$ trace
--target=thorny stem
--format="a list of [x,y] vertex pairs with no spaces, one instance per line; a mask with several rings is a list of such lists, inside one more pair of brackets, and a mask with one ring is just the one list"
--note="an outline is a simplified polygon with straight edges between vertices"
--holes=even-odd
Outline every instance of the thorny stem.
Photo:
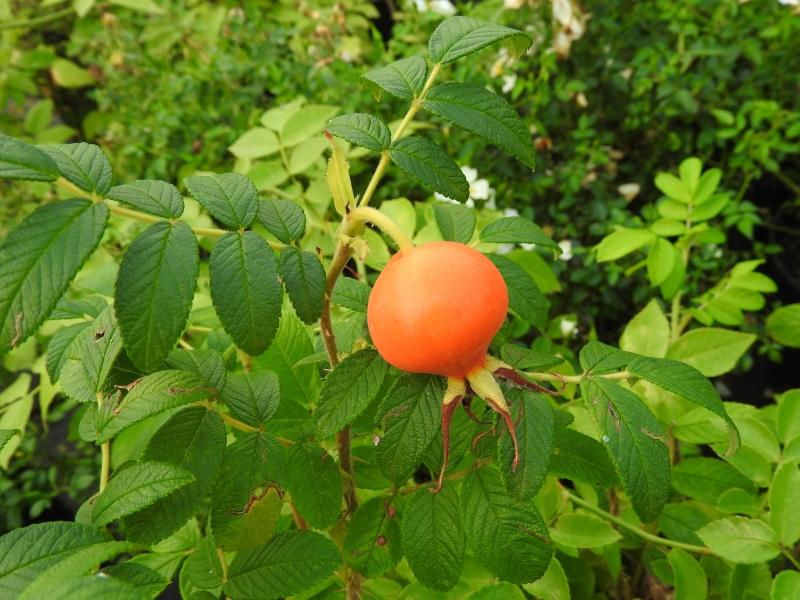
[[[109,479],[110,467],[110,442],[106,442],[101,445],[101,467],[99,487],[99,493],[102,493],[106,487]],[[96,397],[98,409],[102,409],[104,401],[104,396],[102,392],[97,392]]]
[[707,547],[694,545],[665,538],[646,532],[635,525],[624,520],[588,502],[564,488],[563,492],[570,501],[579,506],[623,528],[637,536],[645,540],[658,545],[676,548],[680,548],[684,550],[698,554],[711,554],[711,550]]

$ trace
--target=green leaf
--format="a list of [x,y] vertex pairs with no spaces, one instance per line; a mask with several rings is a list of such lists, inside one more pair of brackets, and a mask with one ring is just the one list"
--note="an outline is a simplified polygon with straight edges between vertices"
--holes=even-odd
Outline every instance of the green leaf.
[[554,556],[551,560],[545,574],[539,579],[532,583],[522,585],[525,590],[536,597],[545,600],[571,600],[571,596],[569,582],[566,574],[559,560]]
[[607,453],[599,442],[575,430],[564,427],[556,427],[553,454],[550,460],[549,471],[557,476],[575,481],[585,482],[593,485],[612,486],[617,483],[617,478]]
[[226,594],[238,600],[267,600],[296,594],[315,585],[330,576],[341,565],[341,557],[335,545],[328,539],[320,534],[309,531],[288,531],[277,535],[258,549],[239,551],[231,564],[228,575],[228,580],[223,589]]
[[611,346],[595,341],[590,341],[581,350],[579,356],[579,361],[584,370],[593,374],[600,374],[613,372],[623,368],[637,356],[628,352],[625,352]]
[[800,389],[794,389],[786,392],[779,396],[776,417],[777,432],[781,441],[787,446],[791,441],[800,436]]
[[627,229],[623,228],[615,231],[607,236],[600,242],[596,248],[598,262],[603,262],[616,260],[624,256],[653,241],[654,237],[653,233],[648,230],[642,229]]
[[487,256],[499,270],[508,288],[509,302],[509,309],[527,322],[543,330],[547,327],[549,302],[539,289],[535,282],[525,270],[512,260],[503,256],[493,254]]
[[261,127],[255,127],[242,134],[228,149],[236,157],[242,159],[255,159],[265,157],[275,153],[279,151],[280,146],[277,135],[269,129]]
[[449,241],[453,241],[465,244],[471,240],[476,224],[476,218],[474,210],[468,207],[446,203],[437,203],[433,205],[434,217],[438,228],[444,240]]
[[323,529],[330,527],[340,518],[342,498],[342,479],[336,462],[325,450],[318,446],[298,443],[292,446],[287,455],[286,484],[298,511],[314,528]]
[[374,349],[364,349],[350,355],[340,362],[324,380],[314,415],[318,434],[323,438],[330,436],[355,420],[377,398],[389,369],[388,365]]
[[429,187],[443,195],[464,203],[469,197],[469,184],[466,178],[458,166],[443,149],[426,139],[418,136],[407,136],[394,143],[389,151],[391,160],[410,176],[419,182]]
[[0,133],[0,178],[9,179],[18,179],[34,181],[53,181],[59,176],[58,168],[55,163],[46,153],[35,147],[10,136]]
[[110,540],[110,536],[91,527],[80,523],[53,521],[16,529],[0,537],[0,594],[4,597],[15,598],[38,576],[54,565],[81,550]]
[[738,488],[754,494],[756,490],[755,485],[731,465],[721,460],[703,457],[691,457],[683,460],[673,468],[672,485],[679,493],[715,506],[725,491],[734,488]]
[[143,377],[134,384],[132,388],[116,407],[108,407],[111,411],[103,415],[98,425],[98,444],[107,441],[131,425],[143,419],[161,412],[206,399],[212,394],[213,390],[209,389],[206,382],[195,373],[176,370],[166,370],[157,372]]
[[671,174],[662,172],[658,174],[655,179],[655,185],[660,190],[669,198],[673,199],[685,204],[690,204],[692,201],[692,192],[686,182]]
[[530,168],[534,168],[535,160],[531,135],[516,111],[506,100],[481,86],[463,83],[452,82],[433,87],[427,95],[423,104],[424,108],[436,115],[460,127],[478,135]]
[[782,571],[775,576],[772,587],[770,596],[772,600],[797,600],[800,596],[800,572],[794,571]]
[[385,418],[386,423],[383,435],[376,448],[376,456],[379,467],[386,477],[392,481],[400,483],[408,479],[420,462],[427,447],[435,437],[441,426],[441,410],[444,387],[441,378],[432,376],[405,374],[396,380],[379,409],[379,418]]
[[190,471],[169,463],[150,461],[131,465],[119,471],[112,477],[104,491],[97,497],[92,513],[92,524],[97,527],[134,513],[147,507],[178,489],[191,483],[194,479]]
[[159,222],[148,227],[130,244],[122,258],[116,284],[114,307],[127,354],[135,365],[146,373],[159,368],[176,344],[186,326],[193,299],[199,272],[199,258],[197,241],[189,226],[183,222]]
[[789,462],[779,466],[774,475],[769,490],[770,521],[777,534],[781,543],[784,547],[791,548],[800,538],[800,521],[797,517],[797,508],[800,504],[800,464],[796,462]]
[[259,202],[258,218],[267,230],[283,243],[288,244],[303,237],[306,227],[306,220],[305,213],[299,205],[291,201],[279,199],[275,200],[268,199]]
[[555,543],[576,548],[601,548],[608,545],[613,544],[621,539],[621,535],[605,521],[591,515],[582,513],[566,513],[560,517],[555,528],[550,529],[550,535]]
[[313,324],[319,319],[322,313],[326,282],[326,274],[318,256],[310,251],[302,251],[292,245],[281,250],[280,256],[282,276],[290,299],[299,318],[307,324]]
[[438,26],[431,37],[429,43],[429,52],[431,61],[435,63],[446,64],[478,51],[490,45],[502,42],[504,46],[510,50],[513,55],[520,56],[531,46],[531,40],[528,35],[518,30],[497,25],[480,20],[466,17],[456,16],[447,19]]
[[635,394],[611,380],[595,378],[587,384],[582,384],[582,392],[589,411],[594,413],[598,429],[610,457],[635,510],[643,522],[651,522],[657,517],[670,496],[670,461],[663,429],[654,416]]
[[391,132],[384,122],[370,114],[360,113],[353,113],[337,116],[328,122],[327,129],[331,134],[344,139],[353,144],[378,152],[388,149],[391,143]]
[[708,585],[705,572],[699,563],[687,552],[679,548],[674,548],[667,554],[667,559],[673,571],[675,593],[674,600],[706,600],[708,589]]
[[225,173],[220,175],[206,176],[194,176],[187,178],[184,182],[190,194],[216,219],[228,228],[234,230],[245,228],[250,226],[255,217],[259,207],[258,193],[253,183],[246,177],[237,173]]
[[676,253],[674,247],[665,239],[660,237],[656,237],[648,252],[647,263],[647,270],[649,279],[652,286],[657,286],[663,283],[671,273],[676,259]]
[[87,575],[68,579],[53,589],[48,590],[47,596],[48,600],[95,600],[99,598],[111,600],[142,600],[142,591],[127,583],[114,578],[106,577],[99,577],[95,575]]
[[514,583],[527,583],[539,579],[545,572],[553,551],[547,528],[541,516],[532,502],[520,502],[508,495],[503,485],[500,474],[495,468],[485,467],[475,471],[464,480],[461,492],[461,503],[467,540],[476,558],[500,579]]
[[276,411],[280,402],[280,390],[278,377],[274,373],[266,371],[228,375],[226,383],[221,395],[222,400],[230,410],[234,417],[256,428],[263,428],[266,422]]
[[630,373],[680,396],[689,401],[705,408],[726,421],[729,432],[729,441],[728,454],[734,453],[738,448],[740,443],[738,430],[725,409],[716,389],[701,372],[689,365],[675,360],[650,358],[641,357],[634,360],[628,364],[627,369]]
[[517,345],[513,343],[508,343],[501,346],[501,356],[504,361],[513,367],[518,370],[523,370],[540,371],[547,370],[564,363],[564,359],[561,357],[541,352],[532,351],[522,346]]
[[410,567],[419,581],[428,587],[441,592],[447,592],[457,584],[461,575],[466,543],[465,531],[459,506],[460,500],[454,486],[447,484],[438,493],[432,494],[430,488],[422,487],[412,495],[405,508],[401,525],[404,550]]
[[150,598],[156,598],[168,585],[169,581],[155,570],[133,562],[128,561],[120,563],[104,568],[103,572],[115,579],[120,580],[132,585],[139,590],[143,592]]
[[83,190],[101,196],[105,196],[111,188],[112,176],[111,166],[102,151],[97,145],[82,143],[45,145],[39,146],[41,150],[48,154],[63,177]]
[[17,225],[0,244],[0,263],[4,266],[0,274],[0,355],[19,345],[31,335],[48,316],[83,264],[97,246],[104,232],[108,217],[108,208],[79,198],[40,206]]
[[400,532],[396,516],[397,510],[385,497],[375,497],[360,505],[352,517],[344,539],[344,555],[347,561],[354,569],[371,578],[378,577],[396,565],[403,555]]
[[703,327],[691,330],[684,334],[674,342],[668,350],[667,357],[684,362],[694,367],[707,377],[717,376],[732,370],[736,365],[739,359],[756,339],[755,335],[718,328]]
[[155,180],[138,180],[128,184],[120,185],[112,188],[108,193],[108,198],[139,211],[154,215],[166,219],[177,219],[182,215],[184,208],[183,198],[176,187],[166,182]]
[[555,249],[560,252],[558,245],[537,226],[529,220],[521,217],[503,217],[492,222],[483,229],[480,235],[481,242],[500,243],[527,243]]
[[327,122],[340,110],[337,106],[309,104],[302,107],[291,115],[284,124],[280,137],[282,145],[286,148],[294,146],[316,135],[321,136]]
[[275,256],[265,240],[252,231],[241,233],[229,233],[220,238],[212,250],[209,265],[212,301],[226,332],[231,336],[236,344],[251,355],[261,354],[269,345],[276,333],[280,317],[282,289],[279,282]]
[[769,526],[762,521],[743,517],[735,516],[729,518],[712,521],[697,531],[697,535],[717,555],[733,563],[753,564],[769,561],[780,554],[778,536]]
[[722,172],[718,169],[714,168],[707,171],[701,176],[694,191],[694,196],[693,200],[695,205],[701,205],[711,198],[718,186],[721,178]]
[[61,387],[67,395],[82,402],[97,402],[97,393],[104,389],[105,383],[118,356],[122,349],[122,341],[109,306],[88,327],[84,327],[65,350],[59,380]]
[[782,345],[793,348],[800,348],[800,303],[796,303],[781,307],[773,312],[768,318],[766,322],[767,333],[775,340]]
[[652,299],[626,326],[620,339],[620,348],[625,351],[651,357],[662,358],[666,355],[669,346],[670,332],[669,324],[663,312],[659,303],[656,299]]
[[16,435],[21,435],[21,431],[16,429],[0,429],[0,450],[2,450],[6,443],[12,439]]
[[427,77],[427,62],[421,57],[415,56],[396,61],[384,67],[372,70],[362,76],[362,81],[375,91],[384,90],[396,97],[406,100],[413,100],[421,91]]
[[189,579],[196,588],[212,590],[223,585],[225,576],[214,541],[212,537],[205,537],[195,548],[193,552],[188,557],[184,565],[184,569]]
[[177,348],[168,355],[166,364],[171,368],[193,372],[201,376],[209,386],[220,390],[225,387],[226,375],[224,359],[221,353],[215,350],[207,349],[200,349],[188,350],[181,348]]
[[351,277],[342,276],[337,279],[333,292],[331,302],[336,305],[342,306],[354,311],[366,313],[371,289],[368,285],[358,280]]
[[520,461],[515,472],[512,468],[514,448],[510,435],[502,435],[498,444],[498,459],[506,486],[511,495],[521,500],[531,500],[538,492],[545,480],[551,455],[553,451],[553,437],[554,421],[553,412],[547,400],[540,394],[522,390],[511,389],[506,392],[518,440]]

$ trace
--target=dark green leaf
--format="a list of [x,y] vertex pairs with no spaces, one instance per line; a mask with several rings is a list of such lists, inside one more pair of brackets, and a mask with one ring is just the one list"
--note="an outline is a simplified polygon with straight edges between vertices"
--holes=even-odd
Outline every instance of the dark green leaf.
[[447,203],[438,203],[433,205],[434,216],[439,230],[444,240],[457,242],[466,244],[471,240],[476,224],[476,217],[473,209],[465,206],[455,205]]
[[302,251],[295,247],[291,246],[283,249],[280,254],[282,276],[290,299],[298,317],[307,324],[312,324],[318,320],[322,312],[326,281],[325,271],[317,255],[308,251]]
[[612,486],[617,483],[617,478],[613,467],[605,450],[601,444],[595,440],[570,428],[560,428],[556,427],[554,448],[549,467],[549,471],[557,476],[594,485]]
[[322,437],[328,437],[350,423],[363,412],[377,397],[388,371],[388,365],[375,350],[365,349],[350,355],[337,365],[324,381],[316,410],[314,414],[318,433]]
[[753,483],[732,466],[721,460],[703,457],[692,457],[684,459],[674,467],[672,475],[672,484],[675,489],[682,494],[715,506],[723,493],[732,488],[737,488],[754,493],[756,489]]
[[429,52],[431,60],[435,63],[446,64],[473,53],[493,44],[501,42],[509,48],[514,55],[522,55],[532,43],[528,35],[518,30],[497,25],[480,20],[461,16],[456,16],[447,19],[440,24],[434,32],[429,41]]
[[525,583],[535,581],[544,574],[553,552],[546,525],[532,502],[520,502],[508,495],[497,470],[489,466],[475,471],[465,479],[461,493],[462,512],[467,539],[475,557],[499,578],[514,583]]
[[195,548],[184,564],[184,569],[188,577],[193,585],[198,588],[211,590],[221,587],[224,582],[224,572],[212,537],[205,537]]
[[48,155],[37,148],[14,138],[0,133],[0,177],[7,179],[18,179],[36,181],[52,181],[58,177],[58,169],[55,163]]
[[153,180],[138,180],[128,184],[119,185],[113,188],[107,194],[108,198],[139,211],[167,219],[177,219],[182,215],[184,208],[183,198],[176,187],[163,181]]
[[85,261],[97,246],[104,232],[109,210],[102,204],[94,204],[86,200],[74,199],[40,206],[11,231],[0,243],[0,263],[3,267],[0,277],[0,355],[27,339],[47,317]]
[[216,219],[228,228],[235,230],[250,226],[259,208],[258,193],[253,183],[245,176],[235,173],[226,173],[221,175],[207,176],[193,176],[186,179],[185,184],[191,195]]
[[143,600],[142,590],[128,583],[112,577],[99,577],[95,575],[85,575],[68,579],[58,586],[48,591],[47,600],[96,600],[100,597],[104,600]]
[[337,279],[331,299],[331,303],[341,306],[360,312],[366,312],[371,288],[366,284],[358,280],[348,277],[342,276]]
[[333,525],[339,518],[341,511],[341,503],[342,481],[338,466],[332,457],[321,447],[309,444],[294,444],[288,452],[286,473],[288,490],[298,511],[314,528],[325,529]]
[[405,507],[402,524],[403,545],[410,567],[419,581],[430,588],[443,592],[450,590],[460,580],[466,541],[459,503],[459,497],[453,485],[446,485],[437,493],[432,495],[430,488],[421,488],[414,493]]
[[150,598],[157,598],[170,582],[156,571],[142,565],[131,562],[122,562],[103,569],[104,573],[114,578],[132,585],[138,590],[143,592]]
[[425,185],[445,196],[464,203],[469,197],[469,184],[466,178],[458,166],[443,149],[426,139],[418,136],[407,136],[394,143],[389,151],[392,161],[410,176]]
[[591,341],[584,346],[579,355],[580,364],[584,370],[596,375],[608,373],[622,369],[639,356],[628,352],[625,352],[611,346],[595,341]]
[[533,371],[543,371],[564,363],[564,358],[555,355],[532,351],[522,346],[508,343],[501,347],[501,358],[507,363],[518,370]]
[[308,531],[289,531],[277,535],[263,546],[253,550],[241,551],[237,554],[230,567],[228,581],[223,588],[226,594],[238,600],[267,600],[296,594],[329,577],[341,565],[341,558],[335,544],[320,534]]
[[64,178],[83,190],[103,196],[111,189],[112,173],[111,166],[102,151],[97,145],[82,143],[46,145],[38,146],[41,150],[48,154],[55,163],[58,170]]
[[268,199],[259,202],[258,218],[267,230],[283,243],[288,244],[303,237],[306,226],[306,219],[304,210],[297,204],[291,201],[280,199],[276,200]]
[[384,67],[372,70],[361,76],[364,82],[374,90],[384,90],[396,97],[406,100],[411,100],[422,90],[427,76],[427,62],[421,57],[415,56],[396,61]]
[[2,450],[6,443],[12,439],[16,435],[21,434],[21,431],[16,429],[0,429],[0,451]]
[[540,329],[545,329],[548,318],[549,303],[529,274],[525,270],[512,260],[503,256],[492,254],[487,257],[493,262],[500,272],[508,288],[509,302],[509,309],[515,313],[524,320]]
[[356,570],[371,578],[378,577],[396,565],[402,557],[403,552],[396,508],[384,497],[375,497],[360,505],[352,517],[344,541],[344,555],[348,563]]
[[251,373],[239,374],[232,374],[228,376],[221,398],[228,407],[234,417],[256,428],[263,428],[265,423],[276,411],[280,402],[280,391],[278,378],[274,373],[265,371]]
[[360,113],[353,113],[337,116],[328,122],[327,128],[330,133],[346,140],[353,144],[378,152],[388,149],[391,142],[391,132],[384,122],[370,114]]
[[209,386],[221,390],[225,387],[226,375],[224,358],[220,352],[210,349],[201,349],[187,350],[180,347],[169,352],[166,363],[171,368],[193,372],[201,376]]
[[531,243],[540,246],[552,248],[560,251],[559,246],[536,225],[527,219],[520,217],[503,217],[492,222],[484,228],[480,235],[481,242],[504,243]]
[[51,382],[57,382],[67,357],[66,351],[75,338],[84,330],[92,324],[89,320],[67,326],[57,331],[50,340],[47,346],[46,365]]
[[[503,98],[478,85],[450,82],[431,88],[423,104],[427,110],[479,136],[515,158],[533,170],[535,162],[532,139],[530,133],[514,108]],[[543,233],[538,232],[543,239],[548,239]]]
[[250,354],[255,355],[261,354],[269,345],[276,333],[281,312],[281,301],[282,291],[278,278],[275,256],[265,240],[253,232],[225,234],[213,248],[209,264],[212,301],[226,332],[231,335],[237,345]]
[[195,290],[199,271],[199,258],[197,241],[188,225],[182,222],[173,223],[159,222],[148,227],[130,245],[123,256],[116,284],[114,306],[127,354],[135,365],[145,372],[153,371],[163,363],[185,329]]

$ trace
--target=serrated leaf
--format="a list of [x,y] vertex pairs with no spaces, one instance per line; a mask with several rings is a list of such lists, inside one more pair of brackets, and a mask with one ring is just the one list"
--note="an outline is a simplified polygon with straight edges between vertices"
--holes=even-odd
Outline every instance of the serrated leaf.
[[388,365],[374,349],[366,349],[351,354],[338,364],[324,380],[314,416],[319,437],[328,437],[353,421],[376,399],[388,372]]
[[784,547],[791,548],[800,538],[800,521],[797,517],[796,507],[800,504],[800,467],[796,461],[780,465],[774,475],[769,490],[770,522],[777,533],[780,541]]
[[259,206],[258,193],[253,183],[246,177],[237,173],[225,173],[211,176],[194,176],[187,178],[184,182],[189,192],[212,216],[229,229],[235,230],[249,227],[255,218]]
[[335,545],[331,541],[320,534],[308,531],[288,531],[277,535],[259,549],[240,551],[230,565],[228,580],[223,589],[226,594],[239,600],[267,600],[296,594],[327,578],[341,565],[341,557]]
[[21,431],[16,429],[0,429],[0,450],[2,450],[6,443],[12,439],[16,435],[21,435]]
[[36,147],[4,134],[0,133],[0,177],[6,179],[18,179],[34,181],[53,181],[58,177],[59,171],[55,163],[47,154]]
[[221,390],[225,387],[226,375],[224,358],[220,352],[210,349],[197,349],[189,350],[178,348],[169,353],[166,363],[171,368],[193,372],[201,376],[209,386]]
[[554,425],[553,411],[545,398],[540,394],[523,390],[509,389],[506,393],[517,434],[520,460],[515,471],[511,468],[514,456],[514,447],[510,435],[502,435],[498,443],[498,459],[506,486],[511,495],[521,500],[531,500],[538,492],[546,478],[554,441],[553,435]]
[[75,338],[85,329],[91,325],[91,321],[85,321],[73,324],[58,330],[50,340],[47,346],[46,363],[47,372],[51,382],[55,383],[58,379],[67,357],[66,351]]
[[596,440],[574,430],[564,427],[556,427],[553,453],[549,465],[549,471],[557,476],[575,481],[582,481],[593,485],[612,486],[617,483],[617,477],[604,447]]
[[756,492],[755,485],[731,465],[721,460],[704,457],[691,457],[683,460],[674,467],[672,477],[672,485],[681,494],[707,503],[715,506],[723,493],[730,489],[737,488],[752,493]]
[[104,491],[97,497],[92,513],[92,526],[101,526],[146,508],[158,500],[191,483],[194,479],[191,473],[185,469],[169,463],[151,461],[131,465],[116,473],[110,480]]
[[156,598],[164,589],[169,584],[168,580],[156,571],[142,565],[127,561],[110,566],[103,569],[104,573],[114,578],[130,584],[147,595],[151,598]]
[[674,548],[667,554],[667,560],[672,568],[675,581],[674,585],[675,591],[674,600],[703,600],[707,597],[708,585],[706,574],[700,564],[687,552],[679,548]]
[[437,494],[431,494],[429,488],[422,487],[412,495],[405,507],[401,527],[404,550],[410,567],[419,581],[428,587],[441,592],[446,592],[453,588],[460,579],[466,543],[466,538],[459,503],[459,497],[453,485],[445,485]]
[[465,244],[471,240],[476,224],[476,216],[474,211],[471,207],[450,204],[448,203],[437,203],[433,205],[434,217],[438,228],[444,240],[457,242]]
[[372,70],[361,76],[363,81],[376,90],[385,90],[390,94],[401,99],[410,100],[416,97],[422,91],[427,75],[427,62],[421,57],[415,56],[396,61],[384,67]]
[[313,527],[320,529],[325,529],[333,525],[341,515],[342,491],[342,481],[338,466],[332,457],[321,447],[309,444],[294,444],[288,452],[287,457],[286,484],[293,501],[298,511]]
[[625,229],[623,228],[613,232],[604,238],[596,248],[598,262],[603,262],[616,260],[653,241],[654,236],[651,231],[644,229]]
[[614,347],[595,341],[590,341],[581,350],[579,354],[580,365],[584,370],[593,374],[609,373],[624,367],[638,356],[629,352],[622,351]]
[[704,543],[717,555],[733,563],[755,564],[768,561],[781,554],[777,534],[765,522],[755,519],[735,516],[729,518],[712,521],[700,529],[697,534]]
[[347,561],[354,569],[371,578],[378,577],[396,565],[403,556],[400,531],[396,516],[397,511],[385,497],[375,497],[360,505],[352,516],[343,544],[344,555]]
[[282,290],[278,278],[275,256],[265,240],[252,231],[241,233],[229,233],[219,239],[212,251],[209,264],[212,301],[225,330],[239,347],[253,355],[261,354],[269,345],[276,333],[280,317]]
[[327,135],[331,146],[332,152],[328,162],[326,173],[326,180],[333,199],[335,209],[340,215],[344,216],[352,205],[356,204],[353,192],[352,183],[350,177],[350,167],[345,155],[332,136]]
[[454,82],[450,82],[432,88],[423,102],[424,108],[462,128],[478,135],[530,168],[534,168],[535,160],[531,135],[516,111],[505,99],[478,85]]
[[95,575],[87,575],[68,579],[53,589],[48,590],[47,599],[52,600],[95,600],[99,598],[114,600],[142,600],[142,591],[127,583],[114,578],[106,577],[99,577]]
[[493,254],[487,256],[499,270],[508,288],[509,302],[509,309],[527,322],[543,330],[547,324],[548,318],[549,302],[539,289],[535,282],[525,270],[512,260],[503,256]]
[[601,548],[619,541],[621,537],[607,522],[589,514],[579,513],[565,513],[559,519],[555,527],[549,531],[554,542],[576,548]]
[[643,522],[654,521],[670,496],[670,460],[662,427],[655,417],[636,395],[613,381],[596,378],[587,384],[582,384],[582,390],[589,412],[594,411],[597,426],[610,457],[635,510]]
[[480,235],[481,242],[502,243],[528,243],[560,250],[559,246],[536,225],[529,220],[521,217],[503,217],[492,222],[483,229]]
[[461,492],[461,503],[467,540],[476,558],[500,579],[514,583],[527,583],[539,579],[544,573],[551,558],[553,550],[546,525],[533,503],[517,501],[507,494],[498,471],[490,467],[485,467],[475,471],[464,480]]
[[501,359],[518,370],[542,371],[547,370],[564,363],[564,358],[550,354],[532,351],[524,347],[511,343],[501,346]]
[[175,370],[166,370],[147,375],[134,383],[131,389],[116,407],[108,407],[109,412],[100,415],[98,426],[98,444],[107,441],[131,425],[145,418],[161,412],[206,399],[213,393],[204,380],[194,373]]
[[376,458],[381,471],[392,481],[399,483],[409,478],[420,461],[427,447],[435,437],[441,426],[441,409],[444,387],[440,377],[405,374],[396,380],[379,409],[379,418],[385,418],[386,422],[384,433],[376,449]]
[[391,132],[384,122],[372,115],[364,113],[352,113],[335,117],[328,122],[327,129],[331,134],[344,139],[353,144],[378,152],[388,149],[391,143]]
[[108,217],[108,209],[102,204],[94,204],[86,200],[74,199],[40,206],[20,223],[0,242],[0,263],[3,267],[0,277],[0,355],[20,344],[28,338],[47,317],[85,261],[97,246],[104,232]]
[[153,180],[138,180],[129,184],[125,184],[114,187],[107,194],[108,198],[139,211],[154,215],[166,219],[177,219],[182,215],[184,208],[183,198],[176,187],[163,181]]
[[289,244],[302,238],[305,232],[306,224],[305,211],[297,204],[288,200],[279,199],[275,200],[268,199],[259,202],[258,218],[267,230],[283,243]]
[[528,35],[518,30],[497,25],[480,20],[461,16],[456,16],[447,19],[438,26],[432,35],[429,42],[429,52],[431,60],[435,63],[446,64],[478,51],[490,45],[502,42],[513,54],[518,56],[524,53],[532,43]]
[[626,326],[620,338],[620,348],[625,351],[651,357],[662,358],[666,355],[670,338],[670,329],[669,324],[657,300],[653,298]]
[[739,359],[755,340],[755,336],[751,334],[717,328],[703,327],[689,331],[676,340],[669,348],[667,357],[689,364],[707,377],[717,376],[726,373],[734,368]]
[[66,350],[59,379],[59,383],[66,394],[81,402],[97,402],[97,393],[103,391],[106,381],[117,358],[122,349],[122,340],[113,316],[112,309],[108,306],[89,326],[85,328],[75,337]]
[[355,311],[366,313],[369,298],[371,289],[368,285],[351,277],[342,276],[337,279],[330,302],[334,304],[348,308]]
[[634,360],[628,364],[627,369],[630,373],[680,396],[691,402],[703,407],[725,420],[729,431],[729,441],[728,454],[733,454],[738,448],[740,443],[738,430],[723,405],[718,393],[713,385],[700,371],[682,362],[666,359],[647,358],[643,357]]
[[144,372],[153,371],[161,365],[175,345],[186,327],[199,273],[199,258],[197,241],[189,226],[183,222],[159,222],[148,227],[132,242],[123,255],[116,283],[114,307],[127,354],[134,364]]
[[238,158],[243,159],[256,159],[271,155],[279,151],[280,145],[276,134],[269,129],[261,127],[255,127],[245,132],[228,148],[231,153]]
[[225,576],[213,538],[209,536],[204,538],[195,548],[186,561],[183,567],[188,577],[193,585],[198,588],[212,590],[223,585]]
[[303,251],[293,246],[282,249],[280,255],[282,277],[292,304],[298,317],[307,324],[313,324],[319,319],[322,313],[326,282],[326,276],[325,271],[317,255],[309,251]]
[[266,371],[229,375],[221,395],[222,400],[230,410],[234,417],[256,428],[263,428],[266,422],[276,411],[280,402],[280,390],[278,377],[274,373]]
[[418,136],[409,136],[396,141],[389,150],[391,160],[407,174],[422,184],[447,197],[464,203],[469,197],[469,183],[461,170],[449,155],[440,147],[426,139]]
[[102,151],[97,145],[82,143],[45,145],[39,146],[41,150],[50,156],[62,176],[81,189],[88,192],[103,196],[111,189],[112,175],[111,166]]

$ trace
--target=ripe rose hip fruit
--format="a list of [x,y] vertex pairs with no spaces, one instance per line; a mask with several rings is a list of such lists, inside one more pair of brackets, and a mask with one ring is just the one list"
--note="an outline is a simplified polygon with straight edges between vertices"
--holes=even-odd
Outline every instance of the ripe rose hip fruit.
[[463,379],[473,370],[484,365],[489,344],[503,323],[508,309],[508,294],[506,285],[499,271],[487,257],[469,246],[453,242],[433,242],[401,251],[393,256],[378,278],[371,293],[368,306],[368,327],[376,348],[385,360],[396,367],[407,372],[434,374]]

